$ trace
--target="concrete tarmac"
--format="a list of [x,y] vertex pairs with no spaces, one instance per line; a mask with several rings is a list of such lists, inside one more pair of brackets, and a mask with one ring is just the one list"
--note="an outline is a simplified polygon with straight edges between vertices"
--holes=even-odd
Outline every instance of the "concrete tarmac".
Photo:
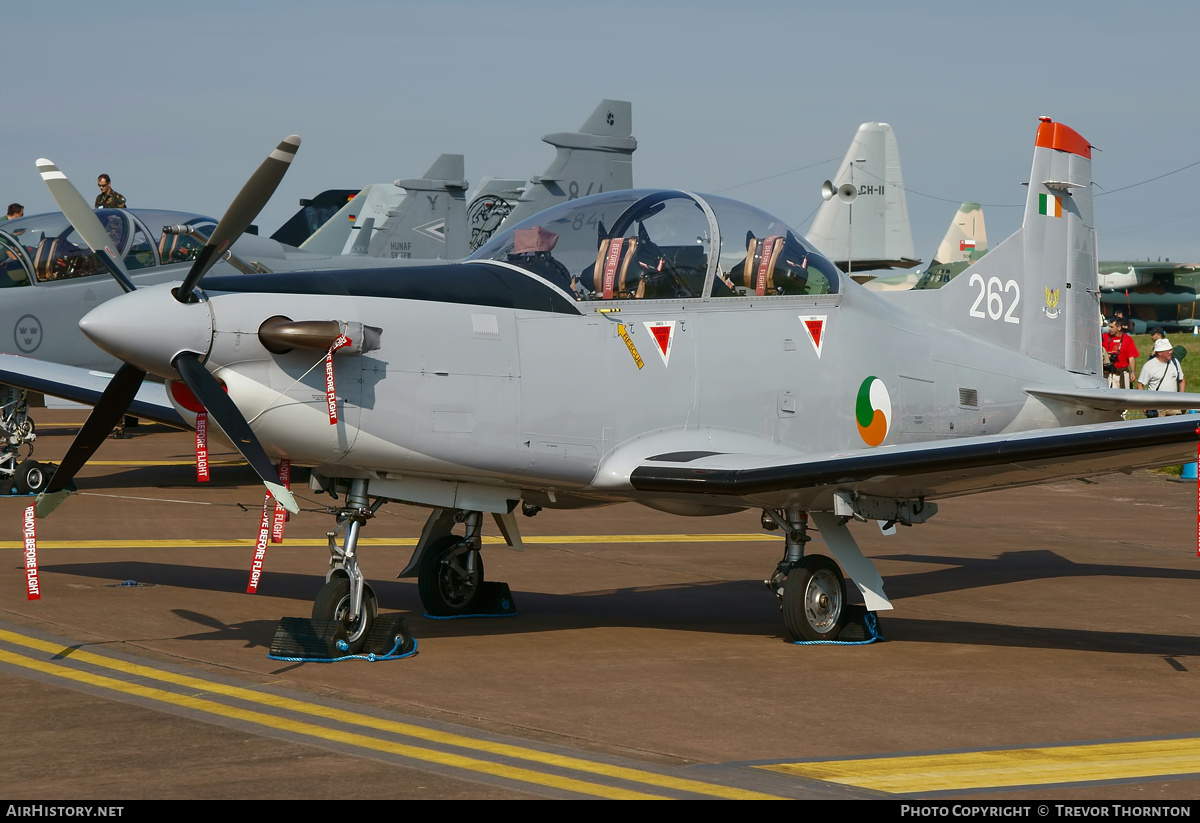
[[[327,566],[328,499],[299,488],[302,511],[288,523],[285,543],[269,547],[259,593],[244,593],[263,501],[262,487],[234,453],[217,453],[212,483],[196,484],[190,435],[150,426],[126,440],[107,440],[78,479],[80,492],[38,525],[41,600],[26,601],[21,530],[25,498],[0,498],[0,729],[0,795],[7,799],[744,797],[1178,801],[1200,799],[1200,561],[1197,557],[1197,486],[1147,471],[943,501],[933,521],[885,538],[872,523],[851,528],[883,576],[896,610],[880,615],[884,641],[864,646],[799,646],[788,643],[775,599],[761,584],[782,553],[782,537],[760,531],[758,511],[713,518],[678,518],[630,504],[520,519],[528,551],[507,550],[487,521],[486,577],[510,584],[520,614],[509,618],[440,621],[423,617],[415,580],[399,579],[427,510],[388,503],[366,527],[360,560],[385,613],[402,613],[420,646],[415,657],[381,662],[288,663],[266,657],[278,619],[308,615]],[[86,413],[78,410],[39,410],[36,460],[61,458]]]

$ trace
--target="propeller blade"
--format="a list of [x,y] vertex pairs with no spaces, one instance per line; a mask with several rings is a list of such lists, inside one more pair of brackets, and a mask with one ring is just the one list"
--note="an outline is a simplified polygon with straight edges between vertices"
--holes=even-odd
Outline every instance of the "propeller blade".
[[111,246],[111,239],[93,210],[63,172],[49,160],[43,158],[36,161],[38,171],[56,203],[76,231],[126,293],[134,291],[135,287],[130,279],[127,271]]
[[174,293],[180,302],[188,303],[198,282],[230,245],[240,237],[252,223],[273,194],[283,178],[300,144],[300,138],[294,134],[282,140],[254,173],[236,196],[210,237],[208,242],[198,255],[182,284]]
[[273,497],[289,512],[298,513],[298,507],[292,495],[278,480],[278,473],[241,412],[214,377],[205,369],[197,355],[185,351],[176,358],[174,365],[188,387],[262,480]]
[[136,366],[124,364],[112,379],[68,450],[48,484],[46,491],[39,495],[35,503],[37,517],[46,517],[66,496],[65,488],[103,442],[128,409],[142,383],[146,373]]

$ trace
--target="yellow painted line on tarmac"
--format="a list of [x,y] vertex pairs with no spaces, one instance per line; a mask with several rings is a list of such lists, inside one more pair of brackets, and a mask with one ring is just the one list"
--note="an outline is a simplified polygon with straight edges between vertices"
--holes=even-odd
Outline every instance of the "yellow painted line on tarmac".
[[[784,799],[772,795],[676,777],[440,731],[397,721],[392,721],[127,662],[17,634],[0,629],[0,640],[53,655],[64,654],[73,660],[135,676],[351,725],[361,726],[430,742],[648,785],[728,799]],[[618,799],[666,799],[658,796],[568,778],[345,732],[232,707],[199,698],[128,683],[102,675],[90,674],[0,650],[0,660],[84,683],[300,734],[508,778],[596,796]]]
[[[195,459],[182,460],[88,460],[87,466],[125,466],[132,467],[155,466],[195,466]],[[229,458],[209,461],[210,466],[219,466],[248,465],[244,459]]]
[[[534,545],[567,544],[677,543],[711,543],[777,541],[778,537],[753,534],[654,534],[650,535],[580,535],[523,537],[524,543]],[[87,549],[112,548],[166,548],[171,547],[198,548],[254,546],[256,538],[207,539],[185,538],[171,540],[157,539],[132,540],[121,538],[74,540],[38,540],[38,549],[82,548]],[[358,546],[416,546],[418,537],[360,537]],[[304,539],[286,539],[282,547],[326,547],[329,543],[326,539],[308,538]],[[24,540],[0,540],[0,549],[24,549]],[[483,537],[484,545],[505,545],[503,538],[498,536]]]
[[897,794],[910,794],[979,789],[1124,780],[1200,773],[1200,738],[1183,738],[944,754],[903,756],[833,761],[777,764],[756,767],[786,774]]

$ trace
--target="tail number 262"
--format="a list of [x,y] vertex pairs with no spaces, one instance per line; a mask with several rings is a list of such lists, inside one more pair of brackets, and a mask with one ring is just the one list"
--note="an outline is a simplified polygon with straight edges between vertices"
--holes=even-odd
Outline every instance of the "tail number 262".
[[[978,285],[979,292],[969,312],[970,317],[989,318],[996,321],[1002,318],[1005,323],[1020,324],[1020,317],[1014,316],[1020,301],[1020,288],[1017,282],[1011,279],[1004,283],[997,277],[990,277],[986,282],[981,274],[975,272],[968,280],[969,285]],[[1011,292],[1011,300],[1005,309],[1005,296]]]

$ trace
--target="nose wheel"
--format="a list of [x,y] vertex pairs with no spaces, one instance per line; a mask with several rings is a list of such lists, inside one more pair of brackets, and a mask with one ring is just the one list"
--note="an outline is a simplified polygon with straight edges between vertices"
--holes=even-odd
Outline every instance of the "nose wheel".
[[827,557],[819,555],[807,555],[789,571],[783,586],[782,609],[785,623],[790,633],[799,640],[818,641],[836,639],[847,619],[847,601],[845,580],[837,564]]
[[378,612],[377,598],[369,585],[363,583],[363,599],[361,611],[356,619],[351,619],[351,590],[350,581],[347,576],[338,575],[324,585],[316,597],[312,611],[312,618],[316,620],[341,622],[347,631],[349,647],[348,654],[358,654],[362,650]]

